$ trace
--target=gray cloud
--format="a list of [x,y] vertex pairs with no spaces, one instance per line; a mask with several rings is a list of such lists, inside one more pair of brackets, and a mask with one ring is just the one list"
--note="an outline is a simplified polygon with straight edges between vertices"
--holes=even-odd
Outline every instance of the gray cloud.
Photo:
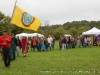
[[[86,20],[90,21],[93,20],[97,21],[100,20],[100,9],[99,11],[100,4],[100,0],[17,0],[17,5],[21,8],[25,10],[34,16],[38,17],[42,22],[47,21],[49,21],[51,25],[52,24],[62,24],[69,21],[75,21]],[[1,11],[6,15],[10,15],[11,17],[13,9],[15,1],[13,0],[0,0],[0,11]]]

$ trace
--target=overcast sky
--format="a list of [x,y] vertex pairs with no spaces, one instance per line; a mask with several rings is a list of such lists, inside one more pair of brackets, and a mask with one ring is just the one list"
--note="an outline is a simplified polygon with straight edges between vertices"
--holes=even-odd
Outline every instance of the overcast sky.
[[[64,24],[65,22],[78,21],[84,20],[91,21],[96,21],[100,20],[100,0],[17,0],[17,5],[24,10],[28,12],[34,16],[38,17],[43,23],[46,21],[50,21],[48,22],[52,25],[53,24]],[[7,15],[11,16],[12,14],[15,2],[15,0],[0,0],[0,11],[4,13],[6,15]]]

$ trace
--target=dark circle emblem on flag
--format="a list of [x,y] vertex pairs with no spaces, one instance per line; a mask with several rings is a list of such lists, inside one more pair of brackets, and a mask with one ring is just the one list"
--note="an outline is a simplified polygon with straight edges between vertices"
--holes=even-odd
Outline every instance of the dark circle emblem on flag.
[[23,25],[28,27],[29,26],[35,21],[35,17],[32,16],[26,12],[25,11],[22,15],[22,21]]

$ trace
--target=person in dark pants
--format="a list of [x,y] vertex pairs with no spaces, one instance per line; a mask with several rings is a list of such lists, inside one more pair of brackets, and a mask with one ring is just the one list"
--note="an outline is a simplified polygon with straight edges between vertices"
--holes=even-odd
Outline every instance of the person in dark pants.
[[3,55],[2,48],[0,46],[0,52],[2,59],[3,60],[4,60]]
[[41,40],[37,34],[35,41],[36,39],[36,46],[38,51],[41,52],[40,40]]
[[17,41],[15,37],[14,38],[14,34],[11,35],[12,40],[11,47],[10,46],[11,56],[11,60],[15,60],[16,58],[16,45]]
[[[3,56],[2,47],[0,45],[0,52],[2,59],[3,60],[4,60]],[[0,37],[1,39],[1,35]],[[1,41],[1,40],[0,39],[0,41]]]
[[4,63],[6,67],[9,67],[10,65],[10,48],[12,40],[10,36],[8,35],[6,29],[5,31],[4,29],[3,34],[0,39],[1,40],[0,43],[1,48],[2,46],[3,53]]
[[46,36],[44,36],[44,44],[47,52],[48,48],[48,41]]

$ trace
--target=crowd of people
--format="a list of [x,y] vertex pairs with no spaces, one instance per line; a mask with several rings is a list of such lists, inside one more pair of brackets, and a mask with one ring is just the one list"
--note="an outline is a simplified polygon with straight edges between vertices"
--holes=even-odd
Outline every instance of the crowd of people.
[[[16,56],[20,56],[20,50],[22,50],[23,57],[26,57],[26,55],[30,49],[30,51],[34,51],[36,50],[40,52],[42,51],[46,51],[50,50],[50,51],[54,49],[55,43],[55,37],[50,35],[47,36],[49,37],[44,36],[44,37],[35,36],[28,38],[25,36],[24,36],[20,38],[18,37],[20,36],[16,36],[16,38],[13,33],[11,36],[7,34],[7,31],[5,30],[4,29],[3,34],[4,35],[0,36],[0,50],[2,58],[6,67],[9,67],[10,66],[10,62],[16,59]],[[59,46],[60,50],[65,50],[71,48],[80,47],[78,48],[82,47],[84,48],[88,46],[88,47],[92,47],[94,45],[100,46],[100,35],[96,36],[95,37],[91,35],[86,36],[82,35],[84,36],[79,36],[76,38],[74,38],[70,36],[60,36],[59,41]]]
[[22,50],[23,56],[24,57],[26,57],[27,52],[28,54],[29,49],[32,51],[36,50],[40,52],[42,51],[46,51],[54,49],[55,39],[55,37],[54,36],[50,36],[50,34],[48,37],[44,36],[45,37],[39,37],[38,35],[34,37],[26,38],[28,37],[24,36],[20,38],[18,37],[20,36],[16,36],[16,38],[13,33],[11,36],[7,34],[7,31],[5,30],[4,29],[3,34],[4,35],[0,36],[0,48],[1,46],[0,50],[2,57],[3,60],[6,67],[9,67],[10,66],[10,62],[16,59],[16,56],[20,56],[20,50]]
[[46,51],[54,49],[55,39],[55,37],[50,35],[47,36],[49,37],[43,36],[45,37],[38,37],[38,35],[35,37],[31,37],[33,38],[29,39],[30,43],[30,47],[31,51],[36,50],[36,48],[39,52],[43,51]]
[[67,48],[71,48],[80,47],[78,48],[83,47],[84,48],[88,46],[89,47],[91,47],[95,45],[98,46],[100,46],[100,35],[96,36],[90,35],[82,35],[80,36],[76,37],[78,38],[72,38],[71,36],[65,37],[67,36],[60,36],[59,41],[59,48],[62,50],[69,49]]

